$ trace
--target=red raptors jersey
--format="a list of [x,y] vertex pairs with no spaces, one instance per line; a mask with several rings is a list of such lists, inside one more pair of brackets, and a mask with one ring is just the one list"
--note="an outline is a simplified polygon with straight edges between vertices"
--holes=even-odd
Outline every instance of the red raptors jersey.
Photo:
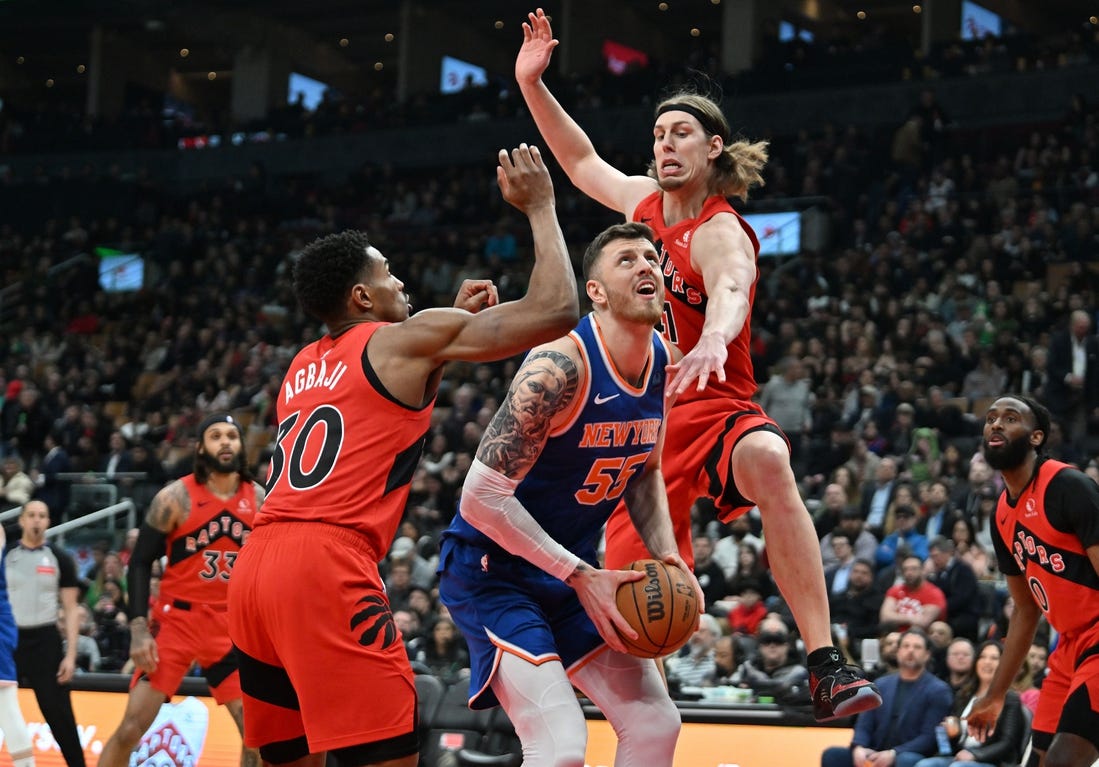
[[404,511],[412,480],[429,427],[433,403],[418,409],[404,405],[388,394],[367,362],[365,350],[372,334],[385,323],[362,323],[333,338],[327,335],[302,349],[294,359],[283,382],[277,405],[279,428],[264,505],[256,520],[257,526],[279,521],[321,522],[350,528],[366,536],[378,560],[384,557]]
[[1091,628],[1099,615],[1099,578],[1086,552],[1087,547],[1099,543],[1099,491],[1092,480],[1068,464],[1046,459],[1039,467],[1035,477],[1013,504],[1008,499],[1006,489],[1001,495],[996,509],[995,526],[998,535],[993,536],[1001,571],[1006,575],[1023,575],[1035,600],[1057,632],[1069,635]]
[[251,481],[242,481],[236,493],[229,499],[222,499],[197,482],[193,474],[180,478],[190,500],[190,512],[181,525],[167,535],[168,563],[161,582],[159,601],[163,605],[177,599],[197,604],[226,605],[228,580],[238,553],[251,529],[256,510],[255,487]]
[[[662,330],[666,338],[686,353],[697,344],[704,324],[707,301],[702,278],[691,266],[690,251],[692,235],[699,226],[720,213],[731,213],[736,216],[754,246],[754,256],[758,259],[759,245],[754,230],[733,209],[724,197],[717,195],[708,197],[699,216],[668,226],[664,224],[662,203],[663,192],[656,192],[641,201],[634,212],[632,220],[644,223],[653,228],[657,248],[660,252],[666,292],[666,302],[662,322]],[[749,292],[749,312],[740,333],[728,347],[728,356],[725,365],[726,382],[722,383],[712,376],[705,390],[698,392],[692,386],[679,397],[679,401],[701,398],[729,397],[749,401],[757,389],[750,352],[751,308],[754,304],[758,268]]]

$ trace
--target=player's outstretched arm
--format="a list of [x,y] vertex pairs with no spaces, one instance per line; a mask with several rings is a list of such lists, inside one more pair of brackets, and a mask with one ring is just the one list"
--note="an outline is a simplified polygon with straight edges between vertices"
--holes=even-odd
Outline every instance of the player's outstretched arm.
[[629,217],[640,200],[658,189],[655,181],[644,176],[628,176],[609,164],[598,155],[589,137],[564,109],[543,82],[542,76],[549,64],[553,50],[560,42],[553,37],[551,23],[540,7],[528,15],[528,21],[523,24],[524,40],[516,59],[515,75],[528,109],[547,145],[574,185],[587,195],[604,205]]
[[[535,260],[526,294],[520,299],[488,306],[474,314],[462,308],[427,309],[404,321],[379,329],[371,343],[371,359],[386,381],[382,368],[390,360],[399,367],[397,374],[406,374],[417,362],[431,370],[450,360],[486,361],[504,358],[559,337],[571,330],[579,317],[576,280],[562,232],[557,220],[552,181],[537,149],[524,144],[509,154],[502,150],[499,155],[498,179],[504,198],[528,217],[533,233]],[[478,299],[475,292],[466,297],[460,294],[456,303],[470,303]]]

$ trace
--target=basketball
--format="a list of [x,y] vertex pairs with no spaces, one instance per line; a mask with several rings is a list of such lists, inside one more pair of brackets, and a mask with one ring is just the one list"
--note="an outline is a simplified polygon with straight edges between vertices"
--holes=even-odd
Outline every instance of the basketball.
[[619,634],[629,653],[637,657],[654,658],[673,653],[684,645],[695,631],[699,623],[700,605],[692,583],[688,575],[678,568],[653,559],[644,559],[633,562],[625,569],[642,571],[646,575],[642,579],[620,585],[616,595],[617,608],[639,636],[635,641]]

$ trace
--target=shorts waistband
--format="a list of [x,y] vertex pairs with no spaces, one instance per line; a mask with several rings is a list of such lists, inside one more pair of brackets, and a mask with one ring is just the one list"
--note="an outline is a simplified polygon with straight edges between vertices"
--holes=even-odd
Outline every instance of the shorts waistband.
[[193,603],[189,601],[178,599],[172,599],[170,603],[170,608],[188,611],[192,611],[202,608],[212,610],[218,612],[225,612],[229,609],[226,603]]
[[368,537],[357,531],[347,527],[319,522],[287,521],[269,522],[252,529],[248,540],[276,540],[288,538],[303,537],[310,538],[323,537],[338,541],[354,548],[370,557],[373,562],[385,557],[386,551],[376,552]]

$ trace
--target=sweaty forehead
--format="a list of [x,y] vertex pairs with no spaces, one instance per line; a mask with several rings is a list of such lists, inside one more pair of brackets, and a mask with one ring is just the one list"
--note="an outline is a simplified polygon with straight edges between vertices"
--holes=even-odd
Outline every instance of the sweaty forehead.
[[701,128],[700,122],[692,115],[686,112],[673,110],[664,113],[657,118],[654,124],[654,129],[661,130],[667,130],[679,125],[686,125],[693,128]]

